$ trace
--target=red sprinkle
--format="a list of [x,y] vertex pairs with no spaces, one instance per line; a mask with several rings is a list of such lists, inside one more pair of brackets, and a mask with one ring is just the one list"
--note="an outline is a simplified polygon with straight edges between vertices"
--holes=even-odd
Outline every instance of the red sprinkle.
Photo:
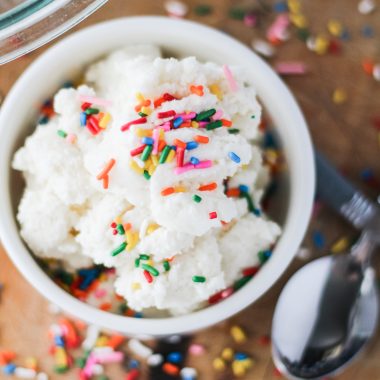
[[214,210],[214,212],[210,212],[209,214],[209,218],[212,219],[216,219],[217,218],[217,214]]
[[248,267],[242,270],[242,273],[244,277],[249,276],[253,276],[259,271],[259,267],[255,266],[251,267]]
[[141,117],[141,118],[133,120],[125,124],[121,127],[121,131],[125,131],[129,129],[131,125],[143,124],[147,122],[147,118],[145,117]]
[[90,107],[91,105],[91,103],[86,102],[81,105],[81,109],[84,111]]
[[164,365],[163,363],[162,369],[164,372],[172,376],[177,376],[179,373],[179,367],[171,363],[165,363]]
[[95,135],[99,133],[101,129],[100,129],[98,120],[93,116],[92,116],[88,118],[88,121],[87,126],[91,133]]
[[136,368],[134,368],[126,375],[125,380],[136,380],[138,379],[140,375],[140,371]]
[[183,148],[178,147],[177,150],[177,165],[178,167],[182,167],[184,163],[184,159],[185,149]]
[[200,190],[198,191],[211,191],[216,189],[217,188],[217,184],[214,182],[212,183],[200,186],[198,189]]
[[172,95],[168,93],[164,93],[163,98],[166,101],[171,101],[176,99],[177,98]]
[[173,110],[168,110],[170,111],[160,112],[156,116],[160,119],[171,117],[175,116],[176,114],[177,113]]
[[226,196],[229,197],[239,197],[240,195],[240,189],[238,188],[231,188],[226,191]]
[[152,283],[153,282],[153,278],[151,274],[146,270],[144,270],[143,273],[148,283]]
[[143,145],[142,145],[130,151],[130,154],[132,157],[138,155],[142,153],[146,146],[145,144]]
[[118,225],[114,222],[112,222],[110,226],[112,228],[116,228],[117,226]]
[[225,119],[221,119],[222,123],[223,126],[227,127],[231,127],[232,125],[232,121]]

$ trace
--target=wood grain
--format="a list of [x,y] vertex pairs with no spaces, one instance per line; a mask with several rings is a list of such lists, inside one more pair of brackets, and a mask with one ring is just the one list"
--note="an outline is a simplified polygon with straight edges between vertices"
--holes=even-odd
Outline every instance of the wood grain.
[[[380,84],[363,74],[360,64],[363,57],[373,57],[380,63],[380,46],[378,38],[368,39],[361,37],[360,30],[363,25],[370,24],[380,34],[380,22],[379,11],[367,16],[361,16],[356,10],[358,0],[320,0],[316,1],[301,1],[304,12],[309,19],[312,32],[327,35],[326,26],[328,19],[335,18],[341,20],[351,33],[351,40],[343,44],[343,53],[335,55],[318,56],[306,49],[305,45],[294,36],[280,48],[270,63],[288,60],[300,60],[308,65],[310,72],[307,76],[287,78],[286,82],[295,95],[307,119],[315,145],[333,161],[358,186],[369,195],[377,197],[379,189],[367,185],[360,180],[360,170],[370,166],[376,174],[380,172],[380,153],[377,132],[371,127],[370,118],[375,115],[380,115],[379,104]],[[19,353],[20,361],[27,356],[37,356],[43,369],[52,374],[53,379],[75,379],[75,372],[59,376],[52,373],[53,360],[48,354],[47,328],[54,318],[47,310],[47,302],[21,277],[3,250],[0,250],[0,280],[5,286],[0,305],[0,348],[9,348]],[[211,365],[211,360],[227,345],[250,353],[256,359],[256,365],[244,379],[248,380],[270,380],[276,378],[270,354],[270,347],[261,345],[258,338],[270,332],[271,319],[276,299],[285,282],[296,269],[305,263],[301,260],[296,260],[279,282],[259,301],[232,319],[195,335],[191,340],[204,344],[209,350],[200,358],[189,358],[188,364],[199,369],[200,379],[232,379],[231,374],[216,374]],[[241,22],[228,18],[227,13],[230,6],[260,4],[254,1],[208,0],[208,4],[213,5],[214,11],[211,16],[201,17],[191,12],[189,17],[221,29],[248,44],[253,38],[262,37],[268,24],[273,16],[264,16],[259,28],[249,29]],[[151,0],[112,0],[99,11],[91,16],[71,32],[100,21],[127,15],[164,14],[163,1]],[[323,207],[312,222],[303,245],[311,248],[314,257],[326,253],[326,249],[317,250],[313,247],[311,235],[314,230],[323,230],[327,248],[340,236],[352,236],[355,232],[339,218]],[[380,339],[375,339],[363,358],[337,378],[341,380],[380,379]],[[45,47],[0,68],[0,91],[5,94],[27,66],[47,48]],[[228,333],[229,325],[237,323],[248,331],[249,341],[241,346],[234,345]],[[337,86],[347,89],[348,101],[342,105],[336,105],[331,100],[332,93]],[[119,369],[115,366],[110,372],[110,379],[122,379]],[[186,1],[192,10],[199,2],[195,0]]]

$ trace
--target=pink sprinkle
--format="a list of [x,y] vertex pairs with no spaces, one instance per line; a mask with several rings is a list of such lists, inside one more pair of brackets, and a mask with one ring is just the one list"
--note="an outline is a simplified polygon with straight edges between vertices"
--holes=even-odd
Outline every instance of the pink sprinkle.
[[99,299],[104,297],[107,293],[107,291],[105,289],[99,288],[94,292],[94,296]]
[[256,14],[252,13],[247,13],[244,17],[244,24],[249,27],[254,27],[257,23],[257,18]]
[[66,138],[66,139],[70,144],[74,144],[76,142],[77,136],[75,134],[69,133]]
[[162,128],[165,132],[170,131],[171,128],[170,123],[171,122],[166,122],[161,126],[159,127]]
[[282,41],[286,39],[287,32],[286,30],[289,25],[289,18],[286,14],[282,14],[278,16],[272,24],[267,31],[267,38],[269,41],[276,40],[280,40]]
[[198,124],[200,128],[205,128],[209,122],[205,121],[199,121]]
[[110,363],[116,363],[121,362],[124,358],[124,353],[118,351],[106,352],[107,351],[99,353],[96,354],[96,358],[97,362],[101,364]]
[[211,120],[218,120],[222,118],[223,114],[223,110],[219,109],[220,110],[217,110],[215,114],[211,117]]
[[160,128],[156,128],[153,130],[153,134],[152,136],[154,140],[152,154],[156,154],[155,155],[158,153],[159,139],[160,132]]
[[195,166],[195,169],[202,169],[211,167],[213,164],[211,160],[207,160],[203,161],[201,161],[197,164],[193,166]]
[[236,92],[238,90],[238,86],[234,78],[230,69],[227,65],[223,65],[223,71],[226,78],[228,82],[230,88],[232,92]]
[[78,94],[78,98],[81,102],[85,102],[98,105],[107,107],[112,105],[112,101],[104,99],[98,98],[98,97],[80,94],[79,96]]
[[189,347],[189,353],[193,355],[198,356],[202,355],[205,351],[205,347],[199,344],[191,344]]
[[187,113],[183,113],[176,116],[183,118],[181,119],[185,120],[189,120],[194,118],[195,116],[196,118],[196,113],[194,112],[191,112]]
[[97,362],[97,361],[94,354],[92,353],[91,353],[88,358],[82,372],[83,372],[84,376],[88,376],[86,377],[91,378],[93,374],[93,367]]
[[182,174],[186,172],[194,169],[196,167],[192,164],[188,163],[181,167],[176,167],[174,170],[175,174],[180,175],[178,174]]
[[301,75],[306,73],[307,69],[306,64],[302,62],[280,62],[275,65],[275,68],[276,72],[282,75]]

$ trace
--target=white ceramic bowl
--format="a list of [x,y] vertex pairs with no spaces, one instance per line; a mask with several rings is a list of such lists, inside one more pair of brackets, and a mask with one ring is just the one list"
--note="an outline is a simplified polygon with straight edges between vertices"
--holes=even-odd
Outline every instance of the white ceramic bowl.
[[[274,284],[294,257],[307,227],[312,208],[315,180],[312,146],[305,121],[291,93],[270,67],[245,46],[223,33],[196,23],[159,17],[138,17],[118,19],[95,25],[75,33],[59,42],[34,61],[18,80],[6,98],[0,113],[0,236],[3,244],[13,262],[29,282],[47,298],[66,311],[91,323],[132,335],[145,335],[154,336],[189,332],[209,326],[229,317],[243,309],[256,300]],[[37,264],[21,239],[15,216],[22,187],[11,167],[12,156],[28,134],[32,133],[38,105],[53,95],[64,81],[73,77],[88,64],[105,54],[125,44],[149,43],[161,46],[167,54],[181,57],[193,55],[200,59],[244,66],[254,82],[261,101],[276,125],[289,168],[289,194],[283,196],[281,203],[286,212],[282,223],[283,231],[271,258],[249,283],[223,302],[183,316],[159,319],[139,319],[120,316],[96,309],[72,297],[53,282]]]

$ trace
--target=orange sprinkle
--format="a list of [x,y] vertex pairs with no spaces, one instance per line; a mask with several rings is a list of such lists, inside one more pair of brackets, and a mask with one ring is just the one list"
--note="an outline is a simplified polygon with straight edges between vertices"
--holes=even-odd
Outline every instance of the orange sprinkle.
[[174,260],[175,256],[171,256],[171,257],[166,259],[166,261],[172,262]]
[[110,159],[110,160],[106,165],[104,169],[98,174],[97,179],[100,180],[106,178],[108,174],[112,168],[115,164],[116,163],[115,159]]
[[16,356],[16,354],[12,351],[1,351],[0,354],[0,365],[5,365],[12,361]]
[[226,196],[229,197],[239,197],[240,193],[240,189],[238,188],[232,188],[228,190],[227,189]]
[[187,121],[183,122],[180,126],[180,128],[188,128],[192,126],[191,123],[191,121]]
[[163,364],[162,368],[164,372],[172,376],[177,376],[179,373],[179,367],[171,363],[170,363],[166,362],[168,363]]
[[199,96],[203,96],[204,95],[203,86],[201,85],[198,86],[192,85],[190,87],[190,92],[194,94]]
[[163,196],[167,196],[173,194],[175,191],[174,187],[168,187],[166,188],[161,191],[161,195]]
[[112,304],[108,302],[104,302],[106,303],[102,303],[99,307],[99,309],[103,310],[104,311],[108,311],[112,308]]
[[222,123],[223,126],[227,127],[231,127],[232,125],[232,121],[225,119],[221,119]]
[[109,185],[109,178],[108,174],[106,175],[102,178],[103,182],[103,187],[104,189],[108,189]]
[[123,343],[125,339],[125,337],[121,335],[112,335],[107,343],[107,346],[112,348],[115,349]]
[[195,137],[194,135],[194,140],[199,143],[207,144],[209,142],[209,138],[208,136],[196,135]]
[[200,191],[211,191],[216,189],[217,188],[217,184],[214,182],[204,185],[201,186],[197,189]]
[[125,223],[123,226],[124,230],[127,231],[131,229],[132,227],[131,223]]
[[186,149],[186,143],[181,140],[177,139],[174,140],[174,145],[176,145],[176,146],[181,148]]
[[375,65],[373,61],[369,59],[366,59],[362,61],[362,67],[366,74],[371,75],[372,75],[374,67],[374,65]]
[[154,101],[154,108],[156,108],[160,106],[161,106],[162,103],[165,102],[165,98],[163,97],[161,97],[155,100]]
[[166,142],[162,140],[160,140],[158,146],[158,151],[161,152],[164,148],[166,146]]

